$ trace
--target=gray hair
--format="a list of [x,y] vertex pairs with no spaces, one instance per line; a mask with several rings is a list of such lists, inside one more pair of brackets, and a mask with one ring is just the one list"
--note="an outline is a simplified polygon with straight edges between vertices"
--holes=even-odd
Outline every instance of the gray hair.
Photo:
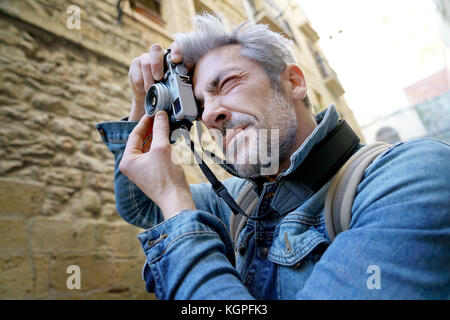
[[[206,13],[195,15],[194,22],[194,30],[189,33],[179,33],[175,35],[175,39],[181,50],[183,55],[183,60],[186,65],[194,66],[199,60],[211,50],[228,45],[236,44],[241,46],[241,54],[246,57],[260,64],[263,69],[268,76],[272,87],[277,95],[282,93],[282,89],[280,80],[280,76],[288,64],[295,64],[296,60],[290,48],[290,44],[288,40],[280,34],[270,30],[267,25],[259,24],[253,24],[248,20],[228,31],[219,17]],[[311,106],[307,95],[303,101],[308,108]]]

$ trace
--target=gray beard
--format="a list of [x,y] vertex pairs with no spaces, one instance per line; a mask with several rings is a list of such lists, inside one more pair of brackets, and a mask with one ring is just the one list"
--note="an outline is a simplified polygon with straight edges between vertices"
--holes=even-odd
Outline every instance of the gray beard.
[[[265,175],[261,173],[271,170],[262,170],[265,168],[272,168],[272,165],[277,164],[278,166],[289,158],[296,140],[297,128],[297,121],[293,103],[287,100],[283,94],[274,92],[272,98],[267,104],[274,106],[282,106],[281,111],[282,112],[276,120],[266,118],[263,123],[259,123],[254,117],[250,116],[231,120],[223,125],[221,132],[222,136],[226,136],[226,129],[231,129],[241,125],[252,125],[258,133],[257,149],[260,149],[260,131],[257,129],[267,129],[267,136],[265,146],[267,153],[266,159],[264,159],[269,161],[263,164],[259,156],[256,157],[256,163],[248,163],[251,161],[245,161],[245,163],[229,163],[242,178],[253,178]],[[277,142],[276,150],[272,150],[271,138],[272,133],[271,129],[278,129],[279,136]]]
[[260,176],[264,168],[270,168],[275,162],[279,165],[283,162],[289,158],[291,151],[295,141],[297,129],[297,124],[294,118],[291,124],[287,128],[285,127],[283,133],[280,128],[279,146],[278,151],[272,154],[272,146],[270,142],[272,140],[268,136],[266,148],[267,152],[267,157],[270,159],[268,163],[262,163],[259,157],[257,157],[257,163],[234,164],[232,165],[236,171],[241,177],[246,178],[255,178]]

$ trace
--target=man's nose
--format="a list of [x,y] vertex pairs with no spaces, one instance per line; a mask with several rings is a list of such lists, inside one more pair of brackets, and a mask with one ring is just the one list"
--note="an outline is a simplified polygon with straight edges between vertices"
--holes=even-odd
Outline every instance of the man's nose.
[[219,105],[215,104],[211,104],[207,105],[205,102],[202,118],[203,123],[209,128],[221,129],[224,122],[231,119],[231,113],[226,107]]

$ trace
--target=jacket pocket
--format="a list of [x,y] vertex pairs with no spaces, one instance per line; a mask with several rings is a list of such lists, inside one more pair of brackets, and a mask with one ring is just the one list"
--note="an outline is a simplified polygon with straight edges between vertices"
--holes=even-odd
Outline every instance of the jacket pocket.
[[324,232],[324,222],[322,217],[313,217],[302,215],[303,214],[292,213],[285,217],[281,222],[277,228],[273,242],[268,254],[268,259],[277,264],[284,266],[293,266],[298,264],[314,249],[320,244],[328,245],[329,243]]

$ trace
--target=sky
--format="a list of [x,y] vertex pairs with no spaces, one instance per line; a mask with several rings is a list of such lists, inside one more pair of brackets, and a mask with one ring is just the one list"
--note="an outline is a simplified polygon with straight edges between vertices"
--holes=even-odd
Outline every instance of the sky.
[[319,44],[332,67],[336,72],[346,92],[345,97],[360,126],[364,126],[377,119],[407,107],[407,102],[403,92],[403,88],[441,69],[446,65],[445,46],[440,33],[438,15],[433,0],[297,0],[301,7],[320,37]]

